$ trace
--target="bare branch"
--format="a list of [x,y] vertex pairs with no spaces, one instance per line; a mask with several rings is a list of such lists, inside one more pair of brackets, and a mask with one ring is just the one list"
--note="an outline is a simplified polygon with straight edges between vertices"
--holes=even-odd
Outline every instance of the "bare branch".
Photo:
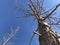
[[43,20],[47,19],[56,9],[60,6],[60,3],[49,13]]
[[6,45],[11,38],[13,38],[14,35],[15,37],[15,35],[19,29],[21,27],[18,27],[15,31],[10,33],[6,39],[6,36],[4,41],[2,41],[2,45]]
[[[32,36],[29,42],[29,45],[30,45],[32,40],[33,40],[33,38],[38,30],[38,29],[37,27],[36,31],[34,31]],[[38,35],[40,35],[39,33]]]

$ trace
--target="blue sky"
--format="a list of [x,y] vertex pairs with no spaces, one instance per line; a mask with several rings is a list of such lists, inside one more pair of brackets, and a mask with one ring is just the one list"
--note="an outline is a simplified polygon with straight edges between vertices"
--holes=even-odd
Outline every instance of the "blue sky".
[[[21,17],[24,16],[23,12],[22,12],[16,8],[16,4],[20,7],[24,9],[27,9],[27,7],[28,5],[27,4],[28,3],[28,0],[18,0],[18,3],[16,3],[16,0],[0,0],[0,43],[2,41],[3,37],[5,34],[9,33],[11,31],[11,26],[14,29],[17,28],[18,26],[20,26],[20,29],[18,32],[9,42],[11,42],[14,43],[14,45],[29,45],[29,41],[33,33],[33,30],[35,30],[37,28],[37,22],[35,21],[35,22],[33,22],[33,17],[29,17],[29,18],[17,18],[17,17]],[[45,1],[45,6],[47,10],[55,6],[56,5],[60,2],[60,0],[47,0]],[[38,45],[38,37],[37,36],[35,36],[32,41],[31,45]],[[60,14],[60,10],[59,9],[57,10],[58,12],[57,12],[57,16],[59,16],[60,17],[59,14]],[[57,32],[60,32],[59,29],[56,28],[54,27]],[[32,23],[33,22],[33,23]]]

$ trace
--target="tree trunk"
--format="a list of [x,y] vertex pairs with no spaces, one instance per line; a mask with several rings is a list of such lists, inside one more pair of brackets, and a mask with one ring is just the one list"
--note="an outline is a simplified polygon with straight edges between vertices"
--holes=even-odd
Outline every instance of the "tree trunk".
[[38,22],[39,24],[38,23],[39,30],[39,34],[40,32],[41,36],[39,36],[39,41],[40,45],[60,45],[56,32],[51,29],[49,25],[45,22],[43,21],[42,23]]

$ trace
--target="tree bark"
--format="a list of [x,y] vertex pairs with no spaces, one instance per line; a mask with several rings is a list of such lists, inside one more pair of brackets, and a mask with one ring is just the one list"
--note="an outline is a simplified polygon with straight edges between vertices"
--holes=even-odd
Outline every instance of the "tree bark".
[[58,38],[58,36],[54,30],[53,32],[53,28],[52,30],[49,25],[45,22],[43,21],[42,23],[38,22],[39,32],[41,35],[40,37],[39,35],[39,41],[40,45],[60,45]]

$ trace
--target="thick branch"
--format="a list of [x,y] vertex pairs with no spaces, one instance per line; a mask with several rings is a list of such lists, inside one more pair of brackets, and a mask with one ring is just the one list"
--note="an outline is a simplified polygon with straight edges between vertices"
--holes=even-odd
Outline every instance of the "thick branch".
[[49,13],[43,20],[47,19],[56,9],[57,11],[57,9],[60,5],[60,3]]

